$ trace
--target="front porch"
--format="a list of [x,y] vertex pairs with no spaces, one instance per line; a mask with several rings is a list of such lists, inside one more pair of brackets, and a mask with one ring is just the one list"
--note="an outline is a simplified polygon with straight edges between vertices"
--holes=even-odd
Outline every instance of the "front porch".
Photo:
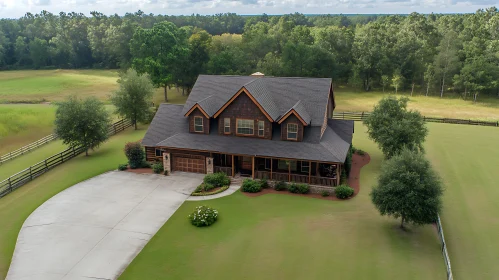
[[214,165],[213,172],[222,172],[233,177],[238,174],[244,177],[249,177],[255,179],[264,179],[276,181],[295,182],[323,186],[336,186],[340,184],[341,164],[337,163],[332,163],[312,161],[303,161],[287,159],[231,155],[227,154],[218,154],[214,153],[212,156]]

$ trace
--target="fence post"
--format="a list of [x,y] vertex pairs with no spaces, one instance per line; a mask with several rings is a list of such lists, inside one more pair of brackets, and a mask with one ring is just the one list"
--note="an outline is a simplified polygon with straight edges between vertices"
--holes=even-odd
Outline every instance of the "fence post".
[[116,126],[114,123],[113,126],[114,134],[112,135],[116,134]]
[[65,162],[64,161],[63,156],[63,152],[61,152],[60,155],[61,159],[61,163]]
[[73,156],[76,156],[76,154],[75,150],[74,145],[72,146]]
[[29,167],[30,176],[30,180],[33,180],[32,173],[32,166]]
[[48,169],[47,160],[46,159],[44,160],[45,166],[46,172]]
[[12,190],[11,177],[8,178],[9,188],[11,192]]

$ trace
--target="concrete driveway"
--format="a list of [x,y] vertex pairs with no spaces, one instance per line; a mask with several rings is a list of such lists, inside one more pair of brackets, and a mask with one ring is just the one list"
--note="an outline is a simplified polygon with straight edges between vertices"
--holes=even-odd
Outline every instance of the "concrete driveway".
[[180,206],[189,195],[202,182],[202,175],[177,173],[169,176],[112,171],[98,176],[73,186],[51,198],[32,213],[24,223],[19,235],[11,265],[7,276],[7,280],[30,279],[42,280],[47,279],[116,279],[159,229]]

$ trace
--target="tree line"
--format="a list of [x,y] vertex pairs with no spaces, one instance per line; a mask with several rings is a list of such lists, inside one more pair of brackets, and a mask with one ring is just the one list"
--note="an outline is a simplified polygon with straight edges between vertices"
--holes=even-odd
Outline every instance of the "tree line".
[[443,96],[450,93],[458,93],[464,98],[476,98],[480,95],[499,95],[499,14],[497,8],[493,7],[471,14],[426,14],[363,16],[325,15],[307,16],[298,13],[279,16],[260,15],[256,16],[243,16],[230,13],[213,15],[172,16],[145,14],[141,11],[120,16],[92,12],[90,17],[77,13],[61,13],[57,15],[44,11],[38,14],[27,13],[22,19],[0,19],[0,69],[100,68],[111,69],[134,67],[139,73],[148,73],[156,86],[165,88],[165,99],[167,88],[174,85],[189,92],[200,73],[213,74],[237,74],[246,75],[256,71],[275,76],[300,76],[331,77],[336,84],[346,84],[365,90],[404,90],[419,94]]

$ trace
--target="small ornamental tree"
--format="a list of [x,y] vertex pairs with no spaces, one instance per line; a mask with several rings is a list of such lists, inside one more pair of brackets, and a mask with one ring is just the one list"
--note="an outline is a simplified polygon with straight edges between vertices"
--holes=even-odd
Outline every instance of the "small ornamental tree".
[[119,115],[131,120],[137,130],[137,122],[142,122],[147,121],[150,116],[150,106],[152,103],[152,98],[154,90],[152,82],[147,74],[139,75],[134,69],[130,69],[125,73],[121,74],[118,83],[120,88],[111,95],[111,102],[116,108],[116,113]]
[[402,97],[398,99],[392,96],[389,96],[382,99],[374,108],[373,112],[364,120],[364,124],[367,126],[369,138],[376,142],[387,159],[399,153],[405,147],[414,151],[424,151],[423,144],[428,131],[423,118],[419,112],[415,111],[408,111],[407,106],[408,98]]
[[399,154],[394,156],[383,163],[377,185],[373,189],[370,194],[372,201],[381,214],[401,218],[400,228],[404,228],[406,222],[420,225],[433,223],[437,220],[437,216],[441,209],[442,205],[441,197],[443,193],[443,188],[439,177],[422,154],[405,149]]
[[129,163],[130,169],[134,169],[142,167],[145,160],[145,154],[144,150],[142,146],[139,142],[130,142],[125,145],[124,151]]
[[90,97],[85,99],[79,99],[73,96],[64,101],[59,103],[56,111],[55,124],[55,134],[64,141],[62,143],[72,146],[83,146],[86,151],[85,153],[88,157],[88,150],[95,148],[108,139],[108,128],[110,124],[110,117],[104,106],[105,105],[94,97]]

